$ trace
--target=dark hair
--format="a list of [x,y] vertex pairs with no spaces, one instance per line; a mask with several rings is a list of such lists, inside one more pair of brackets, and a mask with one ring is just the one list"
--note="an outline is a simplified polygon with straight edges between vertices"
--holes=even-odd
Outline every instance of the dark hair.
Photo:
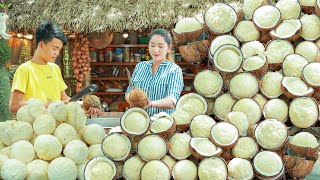
[[36,47],[37,47],[39,42],[43,41],[45,44],[51,41],[52,41],[53,38],[56,38],[62,41],[64,46],[65,45],[66,45],[68,41],[66,36],[62,31],[54,22],[48,21],[43,21],[38,27],[36,31]]
[[[170,45],[172,44],[172,37],[170,33],[167,30],[160,28],[156,29],[155,29],[151,31],[149,35],[149,39],[151,39],[154,35],[158,35],[162,36],[167,44]],[[166,56],[168,60],[173,61],[173,57],[172,59],[171,54],[170,51]]]

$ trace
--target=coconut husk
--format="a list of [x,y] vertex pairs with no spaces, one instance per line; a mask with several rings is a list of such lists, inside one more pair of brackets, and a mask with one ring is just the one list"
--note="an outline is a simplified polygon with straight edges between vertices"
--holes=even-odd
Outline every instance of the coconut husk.
[[234,158],[231,152],[231,149],[225,149],[227,150],[223,150],[221,155],[219,156],[222,158],[227,162],[228,162]]
[[[297,95],[294,94],[289,91],[283,84],[282,82],[281,84],[281,88],[284,95],[289,99],[293,99],[298,97],[302,97],[301,96]],[[302,96],[311,97],[313,95],[314,91],[313,89],[310,93],[306,94],[305,94]]]
[[95,32],[87,34],[86,35],[88,39],[90,47],[92,47],[98,49],[103,49],[109,45],[110,45],[111,42],[113,38],[113,33],[111,31],[107,30],[108,31],[100,32]]
[[308,147],[303,147],[288,143],[287,142],[287,147],[291,149],[291,150],[295,155],[305,157],[310,160],[317,160],[319,155],[320,145],[314,148]]
[[204,29],[200,29],[195,31],[182,33],[180,34],[175,32],[173,28],[172,31],[172,32],[174,40],[177,46],[186,45],[191,42],[197,41],[196,40],[204,31]]
[[87,110],[91,107],[96,108],[100,108],[100,101],[99,97],[98,97],[94,95],[90,95],[86,96],[83,102],[83,106],[86,111],[89,111]]
[[132,107],[147,108],[148,106],[148,98],[145,92],[142,90],[138,88],[134,88],[129,94],[129,100],[130,104]]
[[288,175],[295,179],[298,178],[305,178],[312,170],[315,163],[316,162],[312,160],[308,160],[294,156],[286,155],[283,158],[284,163],[286,168],[286,171]]
[[268,66],[270,65],[266,62],[268,61],[265,61],[265,64],[261,67],[258,69],[250,71],[245,71],[251,74],[257,78],[259,78],[268,71]]
[[169,129],[165,130],[167,131],[159,132],[153,132],[150,130],[151,132],[160,136],[164,138],[165,139],[167,139],[171,137],[176,131],[176,124],[174,121],[172,125]]
[[309,6],[301,5],[302,9],[302,12],[305,14],[314,14],[315,12],[316,6],[318,5],[313,6]]
[[312,97],[318,101],[320,101],[320,88],[316,88],[315,90],[314,88],[314,92],[312,96]]
[[268,31],[266,32],[261,32],[260,42],[261,42],[265,44],[267,44],[271,39],[272,41],[272,37],[271,37],[269,32]]
[[320,6],[319,8],[318,4],[316,4],[315,9],[315,11],[316,15],[320,16]]
[[180,46],[178,48],[180,52],[182,57],[187,61],[191,63],[199,63],[204,60],[207,56],[207,52],[210,44],[209,41],[210,40],[201,40],[203,41],[198,41],[188,45]]

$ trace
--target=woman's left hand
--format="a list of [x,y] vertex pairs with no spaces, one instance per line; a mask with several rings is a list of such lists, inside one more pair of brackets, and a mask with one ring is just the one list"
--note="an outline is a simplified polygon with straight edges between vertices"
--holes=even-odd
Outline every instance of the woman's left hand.
[[97,115],[99,111],[99,109],[98,108],[90,107],[86,112],[86,114],[91,115]]

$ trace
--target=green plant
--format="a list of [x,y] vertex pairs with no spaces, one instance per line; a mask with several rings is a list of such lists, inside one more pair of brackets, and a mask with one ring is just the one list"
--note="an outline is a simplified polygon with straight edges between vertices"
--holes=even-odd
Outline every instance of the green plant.
[[8,10],[12,5],[11,3],[5,4],[3,0],[1,0],[0,8],[3,8],[5,13],[7,14]]
[[7,41],[7,40],[4,39],[0,39],[0,67],[4,66],[9,60],[11,56],[11,49]]

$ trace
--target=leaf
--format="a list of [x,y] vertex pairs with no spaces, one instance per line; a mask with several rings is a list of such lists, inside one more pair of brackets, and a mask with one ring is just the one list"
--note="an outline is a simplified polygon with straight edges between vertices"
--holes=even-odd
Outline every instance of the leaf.
[[10,2],[7,6],[7,8],[10,8],[12,5]]
[[5,8],[5,5],[4,4],[0,4],[0,6],[1,8]]

